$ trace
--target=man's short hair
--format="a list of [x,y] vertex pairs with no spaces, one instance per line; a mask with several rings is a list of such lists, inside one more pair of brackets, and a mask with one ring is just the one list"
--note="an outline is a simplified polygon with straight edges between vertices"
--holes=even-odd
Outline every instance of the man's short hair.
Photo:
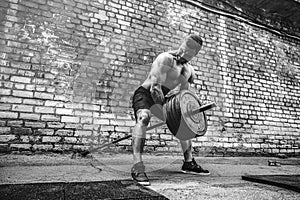
[[203,41],[201,37],[197,35],[193,34],[192,34],[187,37],[190,37],[199,44],[202,45],[203,43]]

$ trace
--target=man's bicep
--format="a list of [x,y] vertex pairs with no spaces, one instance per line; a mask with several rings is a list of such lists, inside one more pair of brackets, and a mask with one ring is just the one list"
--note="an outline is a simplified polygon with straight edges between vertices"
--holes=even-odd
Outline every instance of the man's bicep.
[[188,82],[184,82],[186,83],[181,83],[180,88],[180,90],[189,90],[190,86],[190,83]]

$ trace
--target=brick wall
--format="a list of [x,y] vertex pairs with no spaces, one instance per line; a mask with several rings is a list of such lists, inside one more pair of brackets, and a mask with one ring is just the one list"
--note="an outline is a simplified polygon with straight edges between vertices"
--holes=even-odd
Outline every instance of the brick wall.
[[[225,155],[273,154],[282,153],[299,156],[300,148],[300,105],[299,68],[300,42],[295,39],[286,38],[243,22],[205,10],[182,1],[140,0],[127,1],[123,0],[92,0],[88,1],[72,0],[5,0],[0,2],[0,38],[0,75],[1,79],[0,94],[0,148],[2,152],[17,151],[75,151],[95,147],[101,143],[122,137],[130,132],[134,124],[130,101],[134,90],[145,78],[155,56],[164,51],[177,48],[182,38],[189,33],[198,33],[204,38],[204,45],[199,55],[192,63],[195,67],[197,78],[193,87],[200,99],[204,101],[214,101],[219,105],[215,109],[207,112],[209,128],[205,136],[193,140],[195,153],[214,156]],[[177,141],[164,126],[147,133],[147,151],[180,151]],[[130,140],[124,140],[116,148],[120,150],[130,150]]]

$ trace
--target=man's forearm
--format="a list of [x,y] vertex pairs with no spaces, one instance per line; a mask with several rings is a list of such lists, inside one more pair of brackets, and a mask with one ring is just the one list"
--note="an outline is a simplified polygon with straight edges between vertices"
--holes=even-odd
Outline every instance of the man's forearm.
[[190,88],[190,83],[188,82],[185,83],[180,85],[180,91],[183,90],[189,90]]
[[164,103],[165,99],[164,94],[162,90],[161,85],[158,83],[154,83],[153,85],[152,83],[150,90],[151,96],[155,104],[160,104],[162,105]]

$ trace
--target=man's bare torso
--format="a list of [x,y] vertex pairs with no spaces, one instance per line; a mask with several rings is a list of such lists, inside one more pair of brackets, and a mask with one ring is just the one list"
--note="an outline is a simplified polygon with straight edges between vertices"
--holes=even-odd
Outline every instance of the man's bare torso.
[[183,86],[187,84],[188,83],[188,79],[192,76],[193,70],[192,66],[188,64],[177,64],[172,55],[166,52],[159,55],[155,60],[152,65],[151,69],[147,78],[142,85],[144,88],[148,89],[150,88],[152,84],[157,83],[161,84],[161,85],[166,87],[170,90],[172,90],[178,86],[180,85]]

